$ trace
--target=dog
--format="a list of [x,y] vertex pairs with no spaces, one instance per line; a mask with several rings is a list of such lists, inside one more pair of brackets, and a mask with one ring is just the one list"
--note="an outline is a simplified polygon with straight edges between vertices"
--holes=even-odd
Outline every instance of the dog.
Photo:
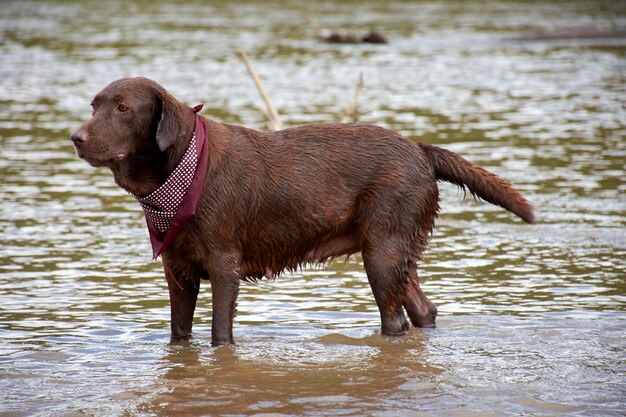
[[[409,332],[405,311],[414,327],[434,327],[437,310],[421,289],[416,269],[431,235],[439,208],[438,180],[450,182],[491,203],[512,212],[528,223],[534,223],[533,209],[527,200],[506,181],[448,150],[425,143],[411,141],[390,130],[367,124],[313,124],[267,133],[232,124],[219,123],[196,114],[198,110],[181,103],[156,82],[145,78],[122,78],[108,85],[92,99],[93,116],[70,136],[78,156],[95,167],[109,167],[117,184],[139,200],[145,212],[155,257],[161,255],[170,296],[172,339],[188,339],[191,335],[193,316],[201,280],[209,280],[212,293],[212,345],[234,344],[233,325],[240,282],[276,276],[287,270],[361,252],[365,269],[381,318],[381,334],[395,336]],[[158,198],[169,199],[168,192],[179,199],[169,207],[159,205]],[[165,186],[166,196],[156,196]]]

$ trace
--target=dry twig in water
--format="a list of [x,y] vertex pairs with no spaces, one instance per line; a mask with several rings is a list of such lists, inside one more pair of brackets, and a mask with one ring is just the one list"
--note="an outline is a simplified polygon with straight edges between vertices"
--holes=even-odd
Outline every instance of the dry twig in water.
[[347,123],[351,122],[354,123],[358,121],[357,102],[358,97],[360,90],[364,87],[363,72],[361,72],[353,95],[350,101],[348,108],[346,109],[346,113],[343,119],[342,118],[342,123]]
[[245,65],[257,88],[267,107],[266,115],[268,116],[269,122],[269,127],[271,131],[277,131],[283,129],[283,124],[278,113],[270,99],[261,80],[247,55],[243,50],[239,50],[238,53]]

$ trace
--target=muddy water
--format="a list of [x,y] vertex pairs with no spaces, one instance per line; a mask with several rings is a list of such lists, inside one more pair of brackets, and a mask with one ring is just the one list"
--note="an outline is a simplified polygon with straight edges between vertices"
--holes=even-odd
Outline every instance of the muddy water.
[[[158,3],[140,2],[3,1],[0,10],[0,240],[0,414],[8,416],[45,415],[388,415],[392,416],[623,415],[626,411],[626,281],[626,182],[626,40],[614,34],[591,35],[626,27],[625,4],[613,1],[525,2],[268,2]],[[366,84],[358,102],[362,120],[393,128],[412,138],[446,146],[511,180],[537,206],[538,225],[527,226],[500,209],[466,199],[452,186],[442,185],[442,212],[421,272],[425,290],[440,308],[439,327],[396,338],[380,337],[378,315],[358,256],[334,262],[322,269],[310,267],[274,281],[243,285],[235,330],[238,346],[211,348],[209,286],[202,290],[191,343],[170,344],[167,290],[158,262],[152,262],[141,210],[126,193],[114,186],[110,173],[90,167],[74,157],[69,133],[88,117],[90,97],[111,80],[124,76],[144,75],[156,79],[187,104],[205,103],[204,115],[223,121],[255,126],[263,124],[262,103],[235,52],[239,47],[249,52],[287,125],[340,120],[361,70]],[[343,28],[359,34],[375,28],[390,37],[390,45],[325,45],[314,41],[307,19],[312,12],[324,28]],[[588,32],[584,37],[534,35],[579,28]]]

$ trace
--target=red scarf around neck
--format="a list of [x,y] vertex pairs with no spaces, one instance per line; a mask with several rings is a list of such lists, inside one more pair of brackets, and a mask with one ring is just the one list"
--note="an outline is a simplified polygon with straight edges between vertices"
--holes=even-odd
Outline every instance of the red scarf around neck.
[[[200,116],[196,115],[194,133],[187,150],[174,170],[163,184],[156,190],[147,196],[143,197],[134,196],[139,202],[143,208],[150,237],[153,253],[155,259],[164,251],[193,216],[201,200],[208,171],[208,146],[205,126]],[[193,108],[195,114],[201,109],[202,104]]]

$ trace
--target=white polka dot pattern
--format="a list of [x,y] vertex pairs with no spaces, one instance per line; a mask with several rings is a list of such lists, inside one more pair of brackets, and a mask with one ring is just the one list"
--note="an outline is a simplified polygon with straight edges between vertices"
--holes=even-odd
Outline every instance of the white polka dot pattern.
[[178,165],[167,179],[164,184],[148,196],[142,198],[133,195],[140,203],[144,211],[147,222],[153,225],[159,232],[164,233],[169,229],[176,213],[193,179],[198,163],[196,135],[194,134],[187,149]]

